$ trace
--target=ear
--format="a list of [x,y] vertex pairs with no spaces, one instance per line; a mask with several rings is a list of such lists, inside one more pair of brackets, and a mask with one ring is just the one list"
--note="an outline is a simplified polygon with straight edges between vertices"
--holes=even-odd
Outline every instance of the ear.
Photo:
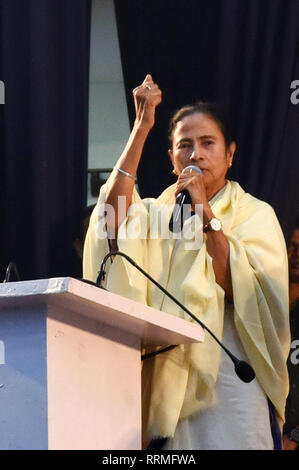
[[232,141],[227,151],[227,159],[229,164],[232,164],[233,159],[236,149],[236,142]]

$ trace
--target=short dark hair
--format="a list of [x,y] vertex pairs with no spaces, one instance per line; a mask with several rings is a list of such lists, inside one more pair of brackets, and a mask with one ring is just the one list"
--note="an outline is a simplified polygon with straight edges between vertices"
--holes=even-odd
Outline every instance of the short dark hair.
[[169,123],[169,139],[172,143],[172,134],[178,122],[182,120],[185,117],[197,113],[201,113],[207,115],[217,123],[224,137],[226,148],[228,148],[233,141],[232,132],[230,122],[228,116],[218,103],[199,101],[192,104],[186,105],[181,108],[175,112]]

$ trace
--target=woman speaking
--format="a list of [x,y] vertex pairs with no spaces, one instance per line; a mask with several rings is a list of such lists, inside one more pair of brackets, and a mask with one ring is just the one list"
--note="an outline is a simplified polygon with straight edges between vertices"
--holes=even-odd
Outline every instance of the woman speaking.
[[[146,139],[155,122],[155,111],[162,98],[161,90],[148,74],[143,83],[133,90],[136,113],[135,123],[125,148],[106,184],[101,190],[98,203],[92,215],[85,243],[83,265],[84,277],[94,281],[97,277],[100,262],[113,246],[131,257],[213,331],[236,356],[249,362],[255,371],[256,379],[246,385],[236,376],[229,360],[214,340],[207,333],[204,343],[180,346],[145,361],[143,365],[143,425],[145,446],[154,438],[168,438],[164,449],[267,449],[280,448],[280,433],[284,419],[285,402],[288,392],[288,379],[286,363],[289,347],[287,255],[283,236],[273,209],[266,203],[255,198],[243,190],[238,183],[226,179],[226,174],[233,161],[236,145],[232,139],[229,126],[221,111],[213,104],[200,102],[183,107],[173,117],[170,123],[170,157],[178,182],[168,188],[156,199],[141,200],[135,188],[135,178]],[[169,313],[190,320],[183,311],[122,258],[116,256],[109,269],[106,286],[109,290]],[[190,197],[191,209],[180,234],[165,234],[177,194],[186,190]]]

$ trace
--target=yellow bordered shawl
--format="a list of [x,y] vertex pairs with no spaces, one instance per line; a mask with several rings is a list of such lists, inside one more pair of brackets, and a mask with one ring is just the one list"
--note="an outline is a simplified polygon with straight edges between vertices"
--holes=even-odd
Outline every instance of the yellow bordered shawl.
[[[230,262],[233,286],[235,326],[249,360],[264,391],[274,405],[281,425],[284,420],[285,403],[288,392],[288,378],[286,362],[290,344],[288,308],[288,272],[285,242],[278,222],[272,207],[246,193],[237,182],[228,181],[225,186],[210,202],[214,215],[222,220],[223,230],[230,244]],[[223,330],[224,306],[224,291],[215,281],[211,258],[203,240],[199,248],[186,250],[182,242],[160,238],[150,239],[143,235],[132,240],[121,236],[122,229],[131,228],[138,230],[142,224],[148,232],[154,217],[149,217],[162,206],[168,205],[171,209],[174,203],[175,185],[171,185],[156,199],[141,200],[136,190],[131,204],[138,204],[137,208],[122,224],[119,231],[118,248],[130,256],[173,294],[196,315],[221,339]],[[207,333],[204,343],[181,346],[145,362],[143,368],[143,422],[147,440],[154,436],[173,436],[179,419],[213,405],[213,393],[221,358],[221,349]],[[129,298],[192,321],[186,314],[122,258],[116,257],[109,271],[107,286],[109,290]],[[92,214],[84,248],[83,273],[85,278],[95,280],[102,259],[108,251],[108,240],[97,237],[99,227],[103,230],[103,217],[98,205]],[[101,190],[98,204],[104,204],[106,185]]]

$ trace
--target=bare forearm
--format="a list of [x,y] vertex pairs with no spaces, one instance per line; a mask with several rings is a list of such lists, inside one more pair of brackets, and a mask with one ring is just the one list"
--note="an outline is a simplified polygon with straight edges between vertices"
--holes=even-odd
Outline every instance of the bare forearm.
[[[213,261],[213,267],[217,284],[219,284],[224,290],[227,298],[231,303],[233,300],[233,294],[231,274],[230,267],[230,256],[229,243],[225,235],[222,230],[216,231],[209,230],[205,235],[206,239],[207,250]],[[204,212],[204,225],[214,216],[210,208]]]
[[[114,171],[110,178],[108,192],[106,198],[106,204],[113,206],[115,218],[108,217],[107,222],[108,230],[113,228],[117,231],[118,226],[126,216],[128,208],[131,203],[132,195],[135,183],[134,179],[129,177],[114,170]],[[139,124],[135,124],[125,148],[116,165],[119,168],[134,176],[136,175],[142,152],[149,130],[143,128]],[[118,207],[118,196],[123,196],[125,202]]]
[[207,249],[209,253],[213,260],[213,267],[215,275],[216,281],[224,290],[227,298],[232,302],[233,300],[232,284],[230,268],[229,257],[229,244],[223,232],[222,231],[216,232],[211,231],[207,235]]

